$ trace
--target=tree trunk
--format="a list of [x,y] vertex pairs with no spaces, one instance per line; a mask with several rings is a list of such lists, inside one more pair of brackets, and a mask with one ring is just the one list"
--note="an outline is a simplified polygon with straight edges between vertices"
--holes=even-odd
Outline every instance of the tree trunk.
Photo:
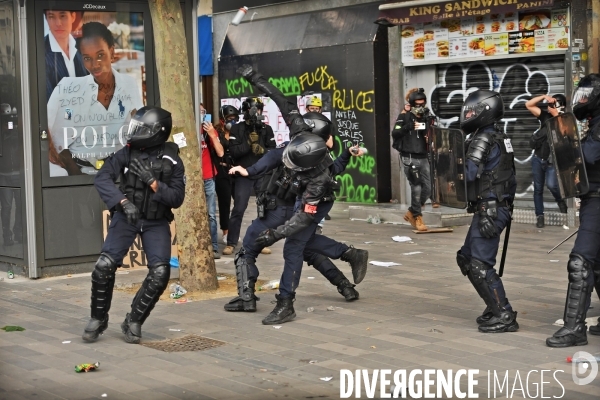
[[181,8],[178,0],[148,0],[153,24],[156,59],[161,101],[161,107],[172,113],[173,123],[172,134],[184,132],[187,146],[180,149],[180,156],[184,163],[187,180],[186,185],[186,197],[182,206],[175,211],[178,249],[179,249],[180,279],[182,286],[189,291],[201,291],[216,290],[218,286],[209,225],[198,139],[196,131],[191,89],[186,40]]

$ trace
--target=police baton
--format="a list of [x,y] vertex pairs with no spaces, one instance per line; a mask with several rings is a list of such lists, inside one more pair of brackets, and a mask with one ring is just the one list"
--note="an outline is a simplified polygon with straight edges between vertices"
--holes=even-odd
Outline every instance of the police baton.
[[510,217],[507,223],[506,228],[504,239],[503,247],[500,265],[499,270],[499,274],[498,272],[499,278],[503,276],[504,267],[505,263],[508,244],[510,233],[512,223],[512,219],[513,207],[511,204],[510,208],[509,213],[510,211]]
[[547,252],[547,254],[549,254],[554,250],[564,243],[576,234],[577,234],[579,229],[578,229],[572,233],[566,238],[559,243],[557,245]]

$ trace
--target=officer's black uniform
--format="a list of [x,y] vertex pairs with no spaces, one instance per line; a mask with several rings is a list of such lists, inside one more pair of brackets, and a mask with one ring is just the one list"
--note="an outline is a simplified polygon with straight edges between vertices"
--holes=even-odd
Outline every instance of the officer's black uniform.
[[[267,151],[276,147],[276,143],[272,128],[257,119],[256,108],[262,109],[262,104],[259,99],[249,98],[244,101],[243,107],[245,122],[236,124],[231,128],[229,142],[229,150],[235,164],[246,168],[256,163]],[[261,183],[260,177],[251,178],[240,176],[235,176],[234,206],[231,212],[227,237],[227,246],[235,247],[239,239],[242,221],[253,187],[256,194],[259,190]]]
[[[283,255],[285,262],[275,309],[263,320],[263,324],[273,324],[287,322],[295,317],[293,302],[300,277],[306,245],[314,237],[317,225],[329,212],[333,205],[335,185],[330,167],[334,164],[324,142],[331,132],[331,122],[320,113],[309,113],[302,117],[296,104],[286,99],[280,91],[259,74],[254,72],[251,66],[245,65],[237,70],[261,91],[267,94],[278,106],[289,128],[291,141],[284,151],[283,160],[287,167],[292,169],[294,164],[300,168],[294,170],[296,179],[300,184],[299,194],[302,199],[302,208],[291,217],[287,222],[276,229],[269,229],[262,232],[257,240],[258,244],[269,246],[282,238],[286,238]],[[360,282],[366,273],[368,252],[350,247],[340,258],[357,266],[353,271],[356,283]]]
[[486,305],[486,309],[477,320],[479,331],[486,333],[511,332],[518,330],[516,315],[506,296],[502,281],[494,269],[501,233],[511,218],[511,207],[516,190],[516,181],[514,171],[514,155],[510,140],[504,133],[495,128],[494,124],[504,116],[504,105],[499,94],[491,91],[479,90],[469,95],[464,104],[461,114],[461,129],[473,135],[466,143],[466,171],[469,211],[475,213],[464,244],[457,254],[457,262],[463,274],[467,276]]
[[[166,141],[171,131],[171,116],[167,111],[152,107],[142,107],[133,117],[128,133],[128,145],[107,159],[95,178],[95,185],[101,197],[113,215],[106,239],[92,275],[91,319],[84,331],[83,340],[93,341],[108,327],[108,313],[111,302],[116,270],[135,238],[139,233],[148,261],[149,273],[132,302],[132,309],[121,326],[126,340],[131,343],[139,343],[141,336],[141,327],[168,284],[170,273],[171,236],[169,222],[173,220],[172,208],[178,208],[184,201],[185,189],[184,166],[178,155],[178,145]],[[120,177],[120,187],[114,184]],[[151,188],[156,185],[156,192]]]
[[[581,80],[573,97],[573,112],[578,120],[588,120],[588,133],[581,143],[589,184],[589,192],[581,197],[580,214],[580,226],[574,246],[570,254],[567,266],[569,283],[563,320],[565,325],[545,341],[548,347],[567,347],[587,344],[586,325],[586,314],[590,304],[592,291],[594,287],[600,297],[600,74],[591,74]],[[600,319],[599,325],[590,327],[590,334],[600,335]]]
[[[255,283],[260,275],[255,263],[257,258],[264,246],[255,243],[260,233],[267,229],[274,229],[283,224],[293,216],[297,194],[292,179],[282,162],[282,157],[287,141],[271,151],[255,164],[247,169],[249,176],[264,175],[260,191],[257,196],[259,215],[247,229],[243,241],[243,246],[236,255],[235,260],[239,296],[233,299],[224,306],[226,311],[256,311],[256,298],[254,294]],[[311,265],[330,281],[349,302],[358,299],[359,294],[341,271],[322,252],[338,258],[350,248],[346,245],[325,237],[327,244],[317,243],[313,240],[307,243],[304,253],[304,261]],[[344,170],[350,159],[350,152],[343,152],[341,156],[336,159],[332,167],[332,172],[335,176]]]

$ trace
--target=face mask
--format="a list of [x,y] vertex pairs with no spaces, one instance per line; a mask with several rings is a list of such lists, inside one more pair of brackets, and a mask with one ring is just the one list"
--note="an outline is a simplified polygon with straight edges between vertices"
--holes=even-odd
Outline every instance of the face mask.
[[426,106],[424,105],[418,105],[416,106],[411,108],[411,112],[415,115],[417,116],[421,116],[425,114],[428,110]]
[[235,125],[237,121],[235,119],[233,120],[229,120],[225,125],[225,127],[229,132],[233,126],[234,125]]

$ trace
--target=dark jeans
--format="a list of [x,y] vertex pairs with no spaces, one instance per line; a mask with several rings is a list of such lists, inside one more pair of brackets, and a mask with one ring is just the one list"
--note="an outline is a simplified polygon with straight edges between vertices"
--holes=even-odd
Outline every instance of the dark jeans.
[[535,212],[536,216],[544,215],[543,193],[545,183],[557,202],[561,200],[561,198],[558,183],[554,166],[547,161],[545,161],[534,155],[532,159],[532,169],[534,188],[534,198]]
[[347,245],[338,242],[323,235],[316,235],[315,231],[318,224],[329,212],[333,206],[333,202],[327,202],[318,204],[314,220],[307,228],[287,238],[285,242],[283,251],[284,261],[284,270],[281,278],[279,290],[283,297],[294,295],[299,282],[304,259],[304,255],[305,251],[316,252],[333,259],[339,259],[344,252],[348,249]]
[[147,265],[152,266],[164,263],[169,263],[171,255],[171,236],[169,224],[165,218],[154,220],[140,219],[135,226],[129,224],[125,215],[119,212],[115,212],[112,218],[104,244],[101,251],[109,256],[115,261],[117,265],[121,265],[125,255],[134,241],[138,233],[140,234],[143,248],[147,258]]
[[[238,243],[243,217],[248,205],[249,200],[253,187],[256,194],[259,190],[262,182],[262,178],[256,180],[236,175],[235,180],[234,205],[229,222],[229,231],[227,235],[227,245],[235,247]],[[252,212],[257,212],[254,208]]]
[[402,156],[401,160],[404,166],[404,171],[406,176],[409,176],[409,166],[411,163],[415,165],[420,174],[420,183],[415,185],[409,181],[411,192],[411,204],[409,208],[414,217],[422,215],[421,210],[422,206],[430,196],[431,190],[430,165],[427,158],[414,158]]
[[[498,216],[495,222],[499,235],[494,238],[486,238],[481,235],[478,225],[479,219],[479,215],[474,215],[464,244],[461,249],[461,253],[469,259],[474,258],[479,260],[492,267],[496,264],[496,258],[500,241],[500,236],[510,218],[508,208],[501,206],[498,210]],[[489,286],[493,297],[498,296],[501,304],[506,297],[505,290],[502,281],[494,268],[489,268],[486,273],[486,280],[493,283]],[[506,309],[512,309],[511,305],[507,304]]]
[[215,187],[217,196],[219,213],[219,224],[221,230],[228,230],[229,226],[231,206],[232,192],[233,179],[230,175],[219,172],[215,179]]

